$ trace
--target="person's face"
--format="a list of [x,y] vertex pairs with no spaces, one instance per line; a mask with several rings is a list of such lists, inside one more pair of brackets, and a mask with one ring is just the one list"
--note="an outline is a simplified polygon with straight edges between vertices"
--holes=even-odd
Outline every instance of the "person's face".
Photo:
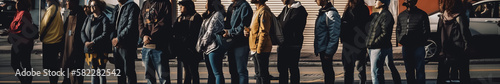
[[289,0],[281,0],[284,5],[287,5]]
[[181,14],[182,13],[185,13],[186,11],[186,10],[185,6],[181,5],[179,5],[180,9]]
[[89,7],[90,7],[92,13],[95,13],[101,10],[95,5],[95,1],[93,1],[91,2]]
[[315,0],[315,2],[316,2],[318,6],[322,6],[327,3],[323,1],[325,0]]
[[384,5],[380,0],[376,0],[376,5],[375,6],[376,8],[380,8]]
[[405,3],[407,3],[409,7],[412,7],[416,5],[418,0],[405,0]]
[[66,8],[70,9],[70,5],[74,5],[69,3],[71,2],[70,1],[66,1]]

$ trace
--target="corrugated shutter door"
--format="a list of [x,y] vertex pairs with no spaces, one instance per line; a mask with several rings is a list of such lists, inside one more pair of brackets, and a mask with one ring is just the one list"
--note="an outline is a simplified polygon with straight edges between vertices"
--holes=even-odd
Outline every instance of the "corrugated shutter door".
[[[306,9],[308,13],[307,22],[306,27],[304,31],[304,42],[302,50],[303,53],[313,53],[314,51],[313,45],[314,41],[314,27],[315,23],[314,23],[319,11],[320,6],[317,6],[316,2],[313,2],[316,0],[295,0],[297,1],[301,1],[302,4]],[[269,0],[269,1],[265,3],[269,6],[274,14],[277,15],[280,13],[284,6],[281,0]],[[336,7],[340,15],[342,15],[348,0],[335,0],[334,3],[334,7]],[[193,0],[195,4],[197,12],[201,14],[201,13],[205,12],[205,8],[206,2],[208,0]],[[222,4],[227,8],[231,2],[231,0],[222,0]],[[337,52],[341,52],[342,46],[341,44],[340,44]],[[273,46],[273,48],[272,52],[276,52],[276,46]],[[256,9],[254,4],[251,4],[253,10],[255,10]],[[180,11],[178,12],[179,14],[177,15],[180,15]],[[246,1],[250,2],[250,0]]]

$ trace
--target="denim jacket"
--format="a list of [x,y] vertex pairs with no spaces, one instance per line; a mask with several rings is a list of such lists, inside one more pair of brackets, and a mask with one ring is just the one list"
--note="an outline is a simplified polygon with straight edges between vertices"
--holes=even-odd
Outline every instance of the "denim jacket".
[[253,11],[251,7],[247,1],[241,0],[235,3],[231,3],[229,7],[228,7],[226,19],[226,28],[230,28],[228,32],[229,37],[233,38],[232,39],[232,44],[236,46],[240,46],[247,45],[248,47],[248,38],[243,35],[243,32],[245,27],[249,27],[252,19],[253,13]]
[[327,5],[327,7],[320,9],[320,11],[316,20],[315,27],[315,34],[314,47],[315,55],[318,55],[318,53],[324,52],[325,54],[332,55],[336,53],[339,41],[340,29],[341,21],[340,14],[339,16],[337,9],[332,6]]

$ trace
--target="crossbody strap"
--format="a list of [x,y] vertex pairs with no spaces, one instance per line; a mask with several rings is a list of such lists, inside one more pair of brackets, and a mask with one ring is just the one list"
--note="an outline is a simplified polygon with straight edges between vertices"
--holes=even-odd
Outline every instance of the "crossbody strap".
[[47,25],[46,27],[45,25],[44,32],[43,30],[40,36],[40,40],[43,41],[43,40],[46,35],[46,33],[47,33],[49,29],[47,28],[51,28],[49,26],[51,25],[57,14],[57,12],[59,8],[56,7],[56,10],[55,10],[53,15],[51,17]]

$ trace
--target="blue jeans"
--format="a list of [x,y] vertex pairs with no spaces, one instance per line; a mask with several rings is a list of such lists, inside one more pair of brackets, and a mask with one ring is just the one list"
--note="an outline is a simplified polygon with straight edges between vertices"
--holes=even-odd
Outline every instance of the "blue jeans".
[[155,75],[157,75],[159,76],[160,84],[170,84],[169,64],[164,65],[162,65],[162,61],[169,61],[167,60],[162,60],[161,53],[162,55],[162,51],[160,50],[144,48],[142,50],[142,58],[145,65],[146,75],[146,77],[148,84],[156,84],[156,79]]
[[209,62],[213,73],[215,77],[215,83],[218,84],[225,84],[223,71],[222,70],[222,59],[223,59],[226,52],[229,47],[229,43],[224,39],[220,36],[218,36],[217,39],[218,49],[217,49],[214,51],[209,53],[208,56]]
[[227,53],[228,53],[229,71],[231,75],[231,84],[248,84],[249,81],[248,76],[248,72],[247,68],[249,52],[250,50],[248,45],[243,45],[245,46],[233,46],[229,49]]
[[[425,84],[425,50],[424,46],[403,46],[403,58],[405,63],[406,73],[407,80],[408,84]],[[416,74],[415,72],[416,70]]]
[[369,53],[371,66],[371,70],[372,80],[373,84],[385,84],[384,71],[384,69],[383,68],[385,63],[383,62],[386,62],[388,66],[392,73],[393,81],[394,79],[395,83],[400,83],[401,81],[399,73],[395,67],[394,65],[393,58],[392,48],[383,48],[379,49],[369,49]]

